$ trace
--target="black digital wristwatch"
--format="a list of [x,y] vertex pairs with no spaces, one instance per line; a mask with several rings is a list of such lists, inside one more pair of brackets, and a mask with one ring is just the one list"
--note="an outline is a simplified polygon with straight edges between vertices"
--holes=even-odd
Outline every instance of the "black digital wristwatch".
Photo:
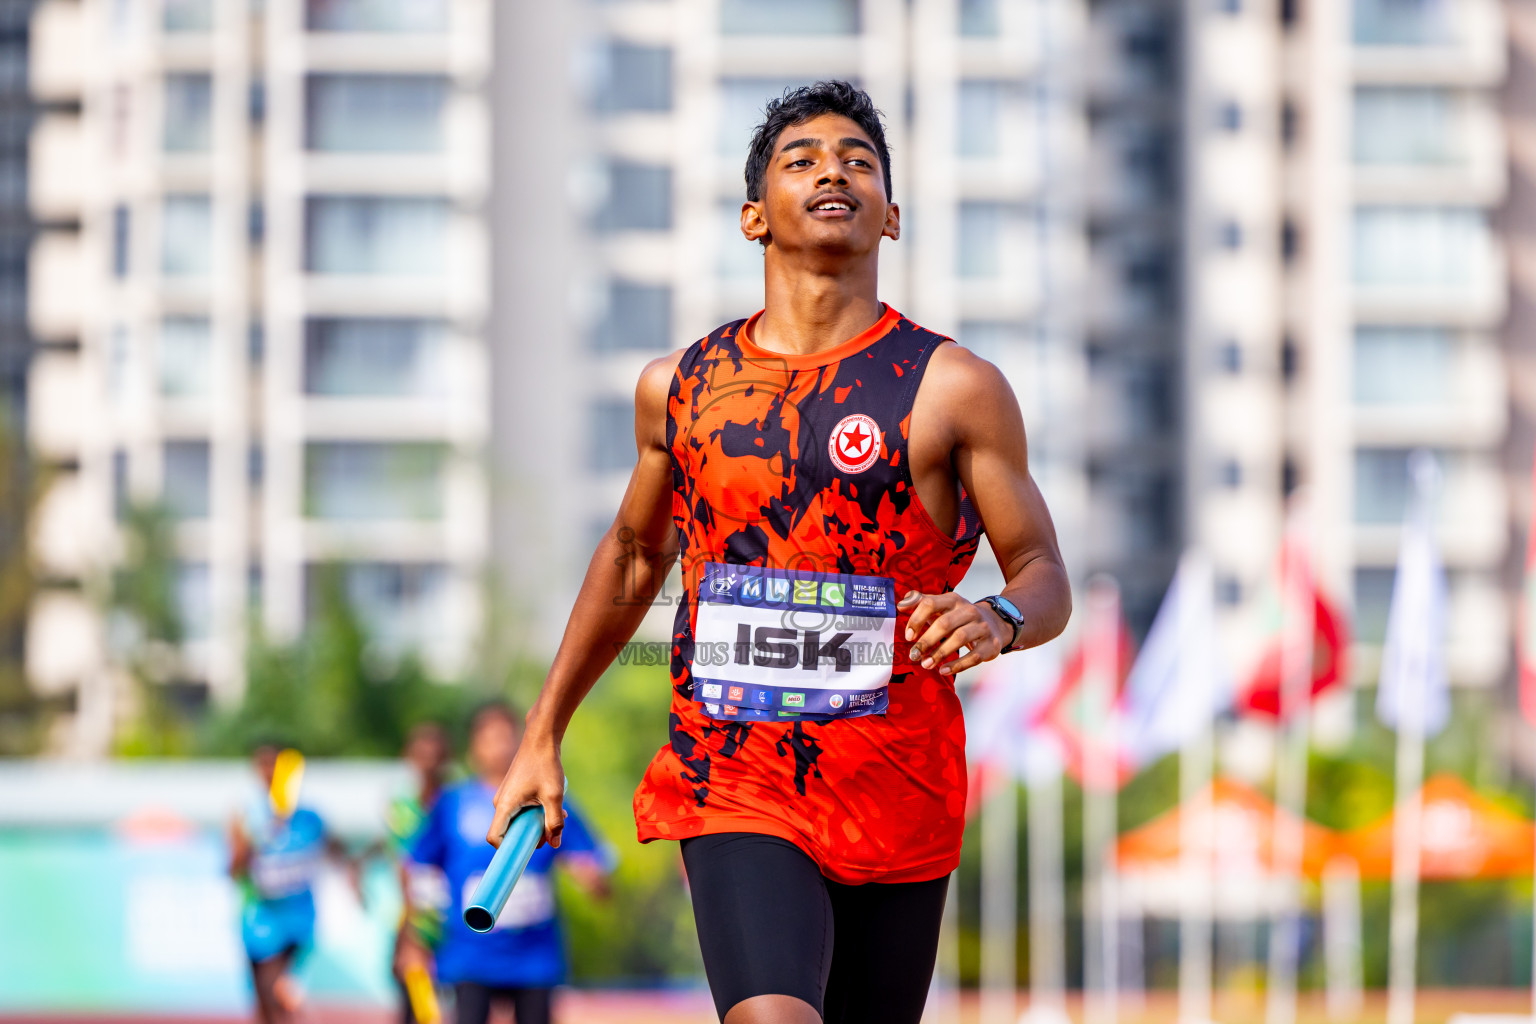
[[984,603],[990,606],[1012,629],[1012,637],[1002,648],[1001,653],[1006,653],[1014,649],[1014,644],[1018,641],[1024,622],[1022,614],[1016,605],[1009,599],[1000,595],[982,597],[978,603]]

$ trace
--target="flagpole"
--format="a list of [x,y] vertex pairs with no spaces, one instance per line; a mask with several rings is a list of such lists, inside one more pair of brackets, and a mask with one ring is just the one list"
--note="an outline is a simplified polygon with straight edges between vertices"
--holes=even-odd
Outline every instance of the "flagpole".
[[1378,713],[1396,729],[1397,738],[1392,870],[1389,981],[1387,1024],[1413,1024],[1415,1009],[1419,877],[1422,858],[1422,830],[1424,751],[1427,732],[1440,728],[1448,711],[1443,660],[1444,580],[1433,538],[1433,501],[1439,471],[1432,455],[1421,449],[1411,455],[1407,466],[1414,493],[1405,523],[1394,585],[1378,690]]
[[1266,1024],[1295,1024],[1299,943],[1300,876],[1304,851],[1304,829],[1316,611],[1315,582],[1312,578],[1306,511],[1299,498],[1287,524],[1281,573],[1282,629],[1280,659],[1279,741],[1276,750],[1276,788],[1273,852],[1273,881],[1276,897],[1268,955]]
[[1196,705],[1188,710],[1199,717],[1201,725],[1189,732],[1180,751],[1180,802],[1184,810],[1180,820],[1181,919],[1180,923],[1178,1012],[1180,1024],[1208,1024],[1212,1018],[1212,865],[1214,809],[1210,804],[1213,763],[1215,694],[1206,691],[1212,689],[1213,674],[1203,662],[1215,657],[1209,647],[1215,637],[1199,635],[1208,621],[1194,602],[1210,602],[1214,586],[1210,563],[1199,552],[1189,551],[1180,565],[1178,670],[1185,678],[1195,680],[1196,692],[1187,692]]
[[1114,701],[1119,672],[1119,591],[1113,580],[1102,575],[1090,584],[1088,599],[1089,640],[1085,645],[1084,684],[1087,710],[1092,720],[1087,731],[1084,755],[1084,912],[1086,1024],[1118,1024],[1118,904],[1116,888],[1114,847],[1117,829],[1117,771],[1115,749]]
[[1028,837],[1030,956],[1030,1017],[1038,1024],[1055,1024],[1066,1021],[1066,991],[1064,877],[1062,848],[1063,818],[1062,775],[1059,765],[1030,775],[1027,811]]
[[981,1024],[1014,1024],[1017,992],[1017,882],[1018,852],[1017,787],[1011,772],[1004,771],[1001,783],[981,808]]

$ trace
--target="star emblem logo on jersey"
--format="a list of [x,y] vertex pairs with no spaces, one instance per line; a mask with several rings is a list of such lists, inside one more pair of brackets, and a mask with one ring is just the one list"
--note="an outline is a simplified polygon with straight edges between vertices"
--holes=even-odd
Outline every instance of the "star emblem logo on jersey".
[[835,710],[840,709],[844,703],[844,697],[840,694],[834,693],[828,698],[828,702],[831,708]]
[[882,437],[880,429],[872,418],[864,414],[856,413],[844,417],[832,431],[828,445],[829,454],[835,466],[844,473],[857,474],[869,469],[879,457]]

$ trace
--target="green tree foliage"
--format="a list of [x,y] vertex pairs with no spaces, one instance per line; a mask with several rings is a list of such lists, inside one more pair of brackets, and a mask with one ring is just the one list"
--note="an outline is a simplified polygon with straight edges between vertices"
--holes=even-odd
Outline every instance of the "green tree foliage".
[[46,475],[28,455],[13,426],[13,415],[0,407],[0,757],[36,753],[42,746],[48,721],[48,706],[30,688],[25,672],[24,645],[27,618],[38,581],[30,553],[30,530],[34,512],[47,483]]
[[169,511],[159,504],[138,504],[128,507],[121,525],[125,548],[123,560],[112,577],[107,599],[108,628],[113,657],[133,681],[133,713],[116,738],[116,752],[121,756],[173,756],[187,753],[193,740],[194,724],[176,710],[169,691],[179,674],[184,631],[177,600],[174,520]]

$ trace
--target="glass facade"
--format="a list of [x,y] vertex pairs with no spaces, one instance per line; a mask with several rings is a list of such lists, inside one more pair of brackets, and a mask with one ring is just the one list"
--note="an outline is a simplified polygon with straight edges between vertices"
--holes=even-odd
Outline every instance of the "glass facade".
[[211,139],[212,79],[207,73],[173,73],[165,76],[163,116],[163,149],[169,153],[202,153],[209,151]]
[[310,273],[329,274],[438,276],[444,273],[450,208],[447,200],[435,197],[318,195],[306,199],[306,238],[305,267]]
[[310,31],[329,32],[431,33],[444,31],[448,24],[449,0],[305,0],[305,24]]
[[592,347],[597,351],[636,350],[666,350],[676,346],[672,326],[672,291],[670,287],[616,280],[609,283],[605,310],[592,336]]
[[589,405],[588,426],[588,468],[596,472],[608,472],[629,471],[636,463],[634,407],[632,402],[614,398],[601,398]]
[[595,225],[599,231],[651,230],[669,230],[673,224],[672,167],[665,165],[642,164],[619,160],[611,163],[608,170],[608,188],[605,200],[597,215]]
[[773,77],[754,77],[750,78],[725,78],[720,81],[719,98],[721,120],[719,140],[720,153],[740,159],[744,165],[753,131],[763,119],[764,109],[769,100],[780,97],[788,90],[813,82],[814,78]]
[[161,272],[168,277],[206,277],[211,271],[213,245],[211,199],[206,195],[167,195],[163,201],[161,224]]
[[672,79],[673,53],[670,47],[643,45],[614,39],[600,50],[593,91],[593,105],[598,111],[606,113],[664,112],[673,108],[673,84]]
[[849,35],[860,32],[859,0],[720,0],[720,28],[725,35],[761,35],[806,36]]
[[444,144],[444,111],[449,91],[447,78],[437,75],[379,74],[325,74],[310,74],[306,81],[306,146],[310,151],[365,153],[442,151]]
[[162,498],[169,513],[179,519],[207,519],[210,506],[210,446],[206,440],[177,440],[164,442],[162,470],[163,476]]
[[1354,339],[1353,384],[1355,401],[1362,405],[1421,404],[1443,402],[1453,398],[1456,340],[1451,331],[1440,327],[1358,327]]
[[1354,283],[1365,286],[1432,287],[1465,288],[1489,280],[1493,238],[1486,211],[1473,207],[1360,206],[1354,211]]
[[1371,87],[1356,88],[1352,121],[1354,161],[1358,165],[1446,166],[1464,162],[1467,150],[1465,136],[1465,107],[1452,90],[1438,87]]
[[162,396],[173,398],[200,398],[210,395],[213,369],[211,325],[207,317],[168,317],[162,321],[159,339],[158,370],[159,391]]
[[1352,0],[1354,43],[1363,46],[1442,46],[1456,43],[1453,15],[1454,0]]
[[446,324],[432,319],[366,318],[321,318],[308,321],[305,334],[305,392],[310,395],[345,397],[434,396],[446,392],[443,360]]
[[422,442],[372,442],[338,441],[307,443],[305,454],[305,512],[314,519],[352,521],[385,520],[432,520],[442,517],[445,450],[441,444]]

